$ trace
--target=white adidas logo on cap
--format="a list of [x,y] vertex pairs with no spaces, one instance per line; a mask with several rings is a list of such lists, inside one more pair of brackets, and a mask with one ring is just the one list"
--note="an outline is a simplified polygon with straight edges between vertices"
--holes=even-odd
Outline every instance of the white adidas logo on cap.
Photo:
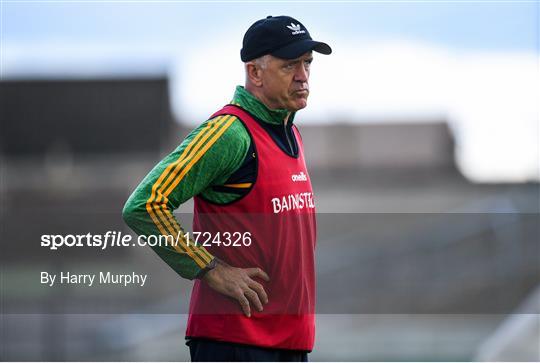
[[301,34],[305,33],[305,30],[302,30],[300,24],[295,24],[291,22],[291,25],[287,25],[287,29],[288,28],[293,32],[290,34],[294,35]]

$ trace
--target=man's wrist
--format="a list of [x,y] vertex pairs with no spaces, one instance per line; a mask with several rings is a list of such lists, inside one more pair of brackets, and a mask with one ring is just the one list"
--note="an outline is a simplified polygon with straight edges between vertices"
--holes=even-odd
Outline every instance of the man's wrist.
[[214,257],[209,264],[199,271],[195,277],[195,279],[202,279],[206,274],[217,266],[218,259],[215,257]]

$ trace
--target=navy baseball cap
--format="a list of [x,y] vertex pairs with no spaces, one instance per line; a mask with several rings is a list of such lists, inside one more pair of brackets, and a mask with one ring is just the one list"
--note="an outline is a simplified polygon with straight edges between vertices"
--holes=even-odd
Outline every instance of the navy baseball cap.
[[324,54],[330,54],[332,51],[329,45],[325,43],[313,40],[308,31],[298,20],[288,16],[269,16],[264,19],[259,20],[249,27],[244,36],[243,41],[243,46],[241,50],[241,61],[246,62],[267,54],[284,59],[294,59],[311,50]]

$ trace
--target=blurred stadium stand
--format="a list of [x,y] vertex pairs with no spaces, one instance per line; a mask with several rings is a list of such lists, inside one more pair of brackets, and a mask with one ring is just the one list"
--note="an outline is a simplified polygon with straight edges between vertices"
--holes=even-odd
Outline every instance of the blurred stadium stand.
[[520,306],[500,324],[497,328],[479,347],[475,360],[480,361],[529,361],[538,356],[538,351],[540,332],[540,286],[530,293],[530,294]]
[[[480,346],[500,325],[540,283],[538,237],[539,184],[470,184],[455,167],[453,137],[444,119],[427,123],[345,124],[336,120],[331,125],[300,125],[317,200],[319,214],[318,269],[318,337],[312,360],[472,360],[485,355],[476,355]],[[1,111],[0,141],[1,175],[2,274],[5,288],[9,276],[21,284],[8,291],[31,305],[33,292],[25,290],[25,281],[37,278],[26,270],[48,267],[36,236],[45,232],[127,230],[121,221],[120,210],[131,191],[157,161],[173,149],[190,130],[174,121],[170,111],[167,77],[151,79],[31,80],[0,81]],[[180,360],[189,358],[183,342],[185,315],[61,315],[54,307],[45,306],[41,315],[2,315],[2,360]],[[140,298],[142,305],[165,305],[171,314],[187,304],[191,282],[182,281],[147,249],[137,248],[107,251],[106,262],[125,272],[142,265],[156,278],[151,291]],[[63,251],[59,270],[94,262],[96,256],[83,250]],[[540,361],[539,347],[534,347],[537,331],[528,337],[528,354],[510,360]],[[111,303],[122,304],[138,293],[111,292]],[[193,204],[187,203],[178,211],[189,212]],[[415,306],[418,296],[425,297],[421,306]],[[4,291],[2,300],[10,302]]]
[[136,80],[73,80],[3,81],[0,90],[4,107],[2,107],[1,150],[4,155],[17,157],[30,156],[45,156],[60,149],[75,156],[84,155],[105,155],[119,153],[155,152],[164,141],[163,136],[169,129],[171,122],[167,83],[167,78]]

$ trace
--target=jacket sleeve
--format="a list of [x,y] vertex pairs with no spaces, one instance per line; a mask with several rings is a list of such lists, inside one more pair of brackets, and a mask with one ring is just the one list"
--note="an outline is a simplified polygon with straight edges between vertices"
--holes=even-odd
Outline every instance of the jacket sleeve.
[[214,258],[204,247],[188,243],[185,237],[184,230],[172,212],[180,205],[210,186],[224,180],[240,167],[249,147],[244,141],[245,137],[237,137],[240,130],[246,132],[241,123],[233,116],[225,115],[216,117],[205,122],[189,134],[179,146],[156,165],[135,189],[124,206],[123,217],[127,225],[139,235],[172,235],[175,240],[179,232],[181,237],[178,244],[174,243],[152,246],[153,251],[182,277],[193,280]]

